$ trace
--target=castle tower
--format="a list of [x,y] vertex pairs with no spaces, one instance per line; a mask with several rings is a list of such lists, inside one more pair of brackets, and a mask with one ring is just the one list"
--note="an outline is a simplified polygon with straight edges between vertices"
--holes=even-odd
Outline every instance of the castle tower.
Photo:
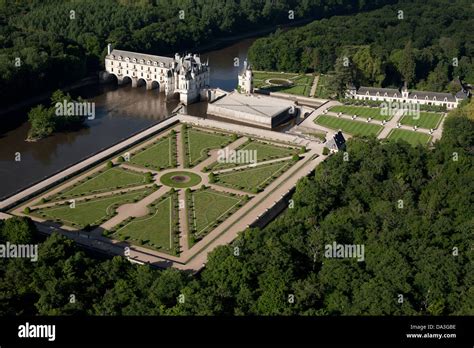
[[247,63],[247,59],[244,62],[244,67],[243,71],[238,77],[238,84],[240,92],[241,93],[249,94],[253,93],[253,74],[251,69],[250,64]]
[[407,99],[409,94],[408,88],[407,87],[407,83],[405,82],[403,87],[401,91],[402,93],[402,97],[403,99]]

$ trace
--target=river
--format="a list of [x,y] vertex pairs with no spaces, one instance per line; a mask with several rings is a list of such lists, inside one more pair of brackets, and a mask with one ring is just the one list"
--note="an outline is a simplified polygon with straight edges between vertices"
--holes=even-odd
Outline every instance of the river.
[[[27,119],[27,109],[13,112],[2,116],[3,129],[0,133],[0,197],[8,196],[72,164],[137,132],[170,115],[172,110],[178,105],[177,101],[166,102],[163,95],[154,90],[148,91],[144,87],[136,88],[129,86],[119,87],[112,85],[94,85],[77,89],[71,94],[75,97],[79,95],[91,102],[95,102],[95,119],[86,121],[86,127],[78,131],[56,134],[36,142],[25,142],[29,126]],[[242,65],[254,38],[243,40],[228,47],[200,54],[204,62],[208,59],[211,70],[210,79],[211,87],[217,87],[230,91],[237,87],[237,75],[239,68],[234,66],[234,59],[238,57]],[[199,103],[189,107],[187,112],[199,116],[205,115],[205,103]]]

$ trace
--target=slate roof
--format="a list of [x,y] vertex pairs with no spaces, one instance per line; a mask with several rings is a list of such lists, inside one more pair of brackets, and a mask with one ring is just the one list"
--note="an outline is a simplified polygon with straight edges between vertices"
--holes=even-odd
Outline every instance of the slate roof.
[[401,96],[401,93],[399,89],[391,88],[387,88],[367,87],[363,87],[361,86],[357,91],[358,94],[362,95],[366,95],[368,91],[370,96],[377,96],[377,93],[379,93],[379,96],[385,96],[385,93],[387,93],[387,96],[392,96],[397,93],[397,96]]
[[341,150],[345,149],[345,139],[341,131],[338,131],[338,132],[334,134],[334,136],[329,139],[326,144],[326,147],[333,150]]
[[455,102],[456,100],[454,96],[450,93],[433,92],[423,91],[410,91],[409,94],[409,98],[414,99],[416,95],[417,100],[418,99],[426,99],[427,96],[429,101],[430,100],[434,100],[435,97],[437,101],[444,101],[445,97],[448,102]]
[[[124,60],[127,57],[131,59],[136,58],[138,62],[141,58],[145,61],[150,60],[153,64],[153,62],[162,63],[168,68],[172,67],[175,60],[174,58],[161,56],[151,55],[133,52],[120,50],[117,49],[113,49],[110,55],[114,55],[115,57],[122,56]],[[111,58],[110,56],[107,57]]]

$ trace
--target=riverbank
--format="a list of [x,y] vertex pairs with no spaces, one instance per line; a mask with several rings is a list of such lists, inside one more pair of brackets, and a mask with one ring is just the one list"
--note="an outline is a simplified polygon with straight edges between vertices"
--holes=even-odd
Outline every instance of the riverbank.
[[[4,109],[0,109],[0,116],[13,112],[17,110],[25,108],[30,106],[39,104],[49,99],[54,90],[50,90],[44,93],[26,99],[19,103],[14,104]],[[96,76],[91,76],[87,77],[68,85],[64,86],[60,88],[62,91],[67,92],[71,91],[75,89],[91,85],[98,83],[99,79],[97,73]]]

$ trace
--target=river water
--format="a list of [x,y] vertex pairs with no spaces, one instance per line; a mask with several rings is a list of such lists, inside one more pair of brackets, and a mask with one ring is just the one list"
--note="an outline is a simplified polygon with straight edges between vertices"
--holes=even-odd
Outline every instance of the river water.
[[[86,121],[87,127],[75,132],[58,133],[37,142],[25,142],[29,126],[27,121],[27,110],[21,110],[2,116],[2,128],[0,128],[0,198],[10,195],[72,164],[137,132],[170,115],[172,110],[178,105],[177,101],[165,101],[163,95],[154,90],[148,91],[144,87],[134,88],[129,86],[119,87],[112,85],[96,85],[80,88],[71,94],[75,96],[79,95],[91,102],[95,102],[95,119]],[[249,48],[255,38],[243,40],[228,47],[201,54],[201,59],[208,60],[211,69],[210,80],[211,87],[217,87],[230,91],[236,87],[239,68],[234,66],[235,58],[239,58],[242,65]],[[189,107],[186,112],[199,116],[205,116],[206,103],[199,103]]]

